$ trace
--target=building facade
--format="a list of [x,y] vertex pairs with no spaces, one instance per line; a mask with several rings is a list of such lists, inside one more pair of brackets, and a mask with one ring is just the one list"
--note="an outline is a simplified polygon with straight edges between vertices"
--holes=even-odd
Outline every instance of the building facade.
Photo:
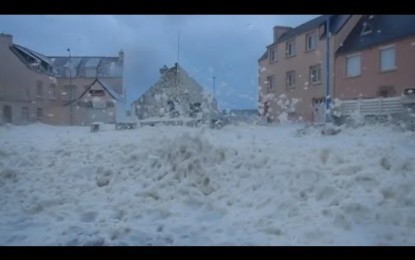
[[[12,35],[0,34],[0,78],[0,121],[4,123],[23,124],[34,122],[40,122],[59,125],[84,125],[91,121],[90,107],[78,105],[79,97],[98,79],[108,87],[100,94],[102,99],[113,97],[106,89],[114,90],[119,96],[124,96],[123,79],[123,72],[124,52],[120,52],[118,57],[49,57],[14,43]],[[87,97],[93,98],[95,93],[87,93]],[[106,122],[112,121],[111,115]]]
[[258,61],[259,65],[259,114],[269,122],[289,120],[312,121],[316,120],[317,109],[321,110],[325,95],[326,74],[329,70],[329,83],[330,93],[333,93],[334,81],[334,54],[360,19],[360,15],[324,15],[316,18],[295,28],[275,26],[273,30],[273,43],[268,46],[266,51]]
[[53,76],[51,65],[38,59],[36,55],[17,45],[13,45],[13,39],[12,35],[4,34],[0,34],[0,123],[26,124],[31,122],[40,121],[50,123],[55,123],[53,116],[55,109],[58,106],[57,101],[58,96],[57,87],[57,79]]
[[335,81],[335,96],[339,99],[347,99],[387,97],[401,96],[407,94],[411,89],[415,89],[415,74],[414,74],[415,62],[415,15],[364,15],[355,27],[336,54],[335,67],[336,74]]
[[207,93],[205,93],[203,87],[185,71],[177,62],[173,67],[169,68],[166,66],[160,69],[160,79],[143,94],[139,99],[134,102],[135,111],[138,119],[155,118],[190,117],[198,116],[196,114],[201,113],[206,116],[212,116],[218,113],[216,100],[212,96]]

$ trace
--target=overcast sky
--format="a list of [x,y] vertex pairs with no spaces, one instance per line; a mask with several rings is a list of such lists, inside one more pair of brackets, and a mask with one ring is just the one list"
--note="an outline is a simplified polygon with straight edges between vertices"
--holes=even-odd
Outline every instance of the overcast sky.
[[318,15],[127,15],[123,16],[103,15],[58,15],[34,16],[0,15],[0,32],[12,34],[15,43],[49,56],[64,56],[68,54],[66,49],[70,48],[73,56],[117,56],[121,48],[125,52],[124,75],[124,85],[127,89],[128,102],[135,100],[159,78],[159,68],[165,64],[170,68],[177,60],[177,38],[180,30],[180,63],[190,75],[196,79],[205,89],[212,92],[213,84],[212,76],[216,76],[216,95],[221,109],[230,108],[257,108],[257,81],[258,60],[272,40],[272,29],[274,25],[297,26],[317,16]]

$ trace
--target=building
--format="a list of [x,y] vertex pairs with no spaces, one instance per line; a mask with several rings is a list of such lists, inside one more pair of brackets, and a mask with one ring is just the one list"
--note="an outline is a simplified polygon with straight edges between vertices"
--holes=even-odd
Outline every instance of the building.
[[335,82],[335,89],[334,96],[341,100],[362,98],[363,99],[381,97],[393,97],[408,94],[409,90],[415,91],[415,77],[414,73],[415,63],[415,15],[364,15],[336,53],[335,68],[336,73]]
[[168,68],[166,65],[160,69],[160,79],[142,95],[139,99],[134,102],[135,111],[138,119],[157,118],[188,117],[196,117],[198,113],[200,113],[206,116],[211,116],[218,113],[216,100],[210,95],[204,92],[203,87],[185,71],[177,62],[174,67]]
[[[124,52],[120,51],[118,57],[96,57],[83,56],[59,57],[53,56],[49,57],[53,68],[53,73],[57,79],[58,85],[58,93],[60,93],[60,105],[58,110],[55,115],[58,122],[71,125],[86,125],[98,119],[105,123],[110,123],[114,121],[114,117],[111,106],[120,102],[125,102],[125,91],[123,87],[123,72]],[[104,102],[92,102],[92,98],[96,100],[100,99]],[[104,117],[102,111],[110,113]],[[115,102],[108,102],[110,98]],[[68,102],[71,100],[77,102]]]
[[57,101],[59,97],[57,89],[57,81],[53,74],[51,63],[46,57],[40,54],[13,43],[13,39],[12,35],[4,34],[0,34],[0,122],[18,124],[26,124],[30,122],[39,121],[50,123],[56,123],[53,115],[56,107],[58,106]]
[[[114,99],[116,104],[124,101],[123,74],[124,53],[120,51],[118,57],[57,57],[47,56],[13,43],[12,35],[0,34],[0,82],[0,121],[15,124],[25,124],[37,121],[50,124],[65,125],[84,125],[94,121],[94,116],[106,122],[114,121],[111,108],[101,106],[112,106],[115,102],[107,102],[110,99]],[[101,111],[105,111],[110,114],[104,119],[102,114],[96,115],[97,109],[94,105],[98,105]],[[105,100],[105,102],[92,102],[92,98]],[[88,100],[82,101],[81,97]]]
[[[333,93],[334,81],[334,55],[343,42],[360,19],[361,15],[323,15],[294,28],[279,26],[273,27],[273,43],[267,46],[267,49],[258,61],[259,65],[259,114],[269,122],[281,121],[289,119],[311,121],[315,120],[321,110],[325,95],[325,88],[327,71],[329,71],[329,81],[330,93]],[[327,51],[329,55],[329,66],[327,66]],[[326,48],[328,42],[330,47]],[[327,31],[327,24],[330,25]],[[327,34],[329,37],[327,42]]]
[[[84,125],[89,125],[94,122],[111,123],[116,123],[116,114],[119,110],[121,113],[125,112],[125,108],[126,102],[125,98],[103,79],[96,78],[90,85],[86,86],[82,93],[64,106],[63,109],[67,109],[68,106],[72,105],[75,107],[73,115],[76,123]],[[121,110],[116,108],[121,107]]]

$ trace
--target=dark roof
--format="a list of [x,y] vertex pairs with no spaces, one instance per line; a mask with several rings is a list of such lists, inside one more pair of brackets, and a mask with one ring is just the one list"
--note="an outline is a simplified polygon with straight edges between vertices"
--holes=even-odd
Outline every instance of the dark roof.
[[[330,32],[334,34],[338,33],[343,26],[349,19],[352,15],[321,15],[309,21],[287,31],[280,36],[277,41],[268,46],[268,47],[276,43],[280,43],[290,39],[298,35],[305,33],[314,29],[318,27],[329,19],[330,19]],[[258,61],[260,61],[267,58],[268,54],[269,53],[265,52]],[[325,38],[325,33],[320,36]]]
[[[322,24],[326,23],[327,19],[330,19],[330,31],[333,35],[334,34],[338,33],[339,31],[348,20],[351,16],[352,15],[322,15],[311,20],[292,29],[288,31],[283,34],[277,39],[277,43],[285,41],[293,37],[307,32],[313,30],[313,29],[318,27]],[[325,32],[324,34],[320,37],[325,37]]]
[[23,52],[36,58],[49,64],[51,63],[49,59],[45,56],[44,55],[29,49],[19,45],[15,44],[13,44],[14,47]]
[[[58,57],[54,56],[48,57],[25,47],[13,43],[11,50],[31,69],[35,70],[34,64],[39,64],[44,71],[52,74],[57,77],[85,77],[94,78],[98,77],[102,78],[109,77],[122,77],[123,67],[123,62],[117,57],[78,57],[74,56],[70,58],[68,57]],[[71,74],[70,72],[69,67],[71,67]]]
[[332,15],[323,15],[313,19],[294,28],[284,33],[277,39],[277,43],[285,41],[297,35],[305,33],[317,27],[328,20],[326,19]]
[[268,58],[268,51],[267,49],[261,57],[260,57],[258,61],[261,61],[267,58]]
[[[396,40],[410,36],[415,35],[415,15],[364,15],[343,43],[337,52],[337,54],[342,54],[354,52],[387,43]],[[362,35],[362,31],[365,23],[373,32]]]
[[19,45],[15,44],[13,44],[10,49],[29,69],[40,72],[40,71],[45,72],[51,74],[52,72],[52,65],[50,60],[45,56],[39,53]]
[[69,77],[70,72],[68,68],[71,68],[71,77],[88,77],[92,78],[97,77],[122,77],[123,66],[122,62],[119,61],[119,57],[82,57],[72,56],[71,59],[68,57],[48,57],[53,65],[53,70],[54,74],[58,77]]

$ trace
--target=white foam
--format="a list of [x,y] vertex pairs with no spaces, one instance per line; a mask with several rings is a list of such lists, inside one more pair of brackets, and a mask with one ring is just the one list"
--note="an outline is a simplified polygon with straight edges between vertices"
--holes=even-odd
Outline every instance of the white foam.
[[415,171],[414,156],[415,142],[411,133],[400,132],[391,128],[366,126],[354,129],[345,128],[336,136],[322,136],[318,129],[312,129],[300,136],[296,134],[297,126],[288,124],[275,127],[253,126],[228,126],[220,130],[179,127],[144,127],[129,131],[115,131],[112,126],[104,125],[102,131],[90,134],[88,127],[64,127],[36,125],[0,127],[0,245],[413,245],[415,241]]

